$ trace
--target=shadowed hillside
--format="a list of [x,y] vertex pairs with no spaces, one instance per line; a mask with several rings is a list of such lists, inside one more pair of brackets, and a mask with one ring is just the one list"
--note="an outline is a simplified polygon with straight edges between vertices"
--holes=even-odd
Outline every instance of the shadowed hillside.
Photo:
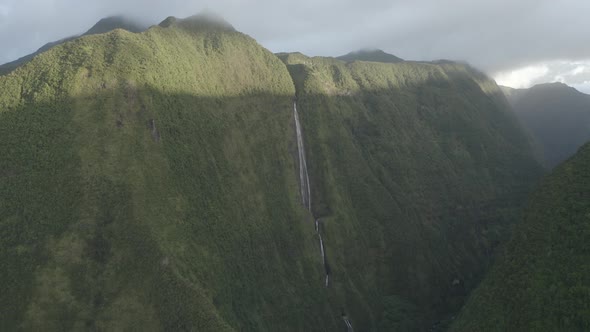
[[554,169],[532,196],[525,213],[504,253],[480,287],[476,289],[454,325],[453,331],[590,331],[590,252],[587,247],[590,233],[590,145],[586,144],[569,160]]
[[540,84],[529,89],[514,89],[503,87],[505,93],[521,122],[532,133],[538,148],[542,152],[544,164],[551,169],[574,154],[578,148],[590,140],[590,96],[582,93],[573,88],[561,83]]

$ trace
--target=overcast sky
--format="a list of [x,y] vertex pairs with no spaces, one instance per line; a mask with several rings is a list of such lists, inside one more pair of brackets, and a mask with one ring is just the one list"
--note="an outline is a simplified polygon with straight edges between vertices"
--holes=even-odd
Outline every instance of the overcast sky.
[[379,48],[406,59],[419,60],[447,59],[467,61],[494,77],[499,83],[516,87],[525,87],[541,82],[562,81],[590,94],[590,0],[415,0],[409,1],[387,0],[250,0],[0,0],[0,63],[10,61],[34,51],[45,43],[83,32],[101,18],[116,14],[124,14],[155,24],[169,16],[186,17],[206,9],[217,12],[241,31],[250,35],[272,51],[300,51],[309,55],[340,55],[359,48]]

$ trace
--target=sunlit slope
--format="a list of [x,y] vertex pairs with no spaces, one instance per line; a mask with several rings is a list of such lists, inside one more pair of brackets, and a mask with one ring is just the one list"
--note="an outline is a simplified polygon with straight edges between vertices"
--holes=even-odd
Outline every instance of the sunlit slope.
[[433,324],[458,309],[467,293],[480,278],[496,245],[506,236],[508,226],[516,219],[518,210],[532,184],[541,173],[541,168],[534,160],[529,142],[509,109],[501,92],[494,82],[467,66],[453,63],[427,64],[406,62],[397,64],[358,62],[349,63],[329,58],[311,58],[298,54],[280,54],[294,78],[300,115],[306,144],[314,214],[322,219],[327,255],[333,275],[333,288],[346,293],[345,302],[357,325],[390,330],[428,329]]
[[[98,22],[82,35],[83,36],[105,33],[117,29],[123,29],[132,32],[141,32],[147,29],[144,25],[122,16],[114,16],[102,19]],[[43,46],[33,53],[22,57],[14,61],[0,65],[0,75],[4,75],[12,71],[18,67],[28,62],[38,55],[51,49],[56,46],[78,38],[80,36],[72,36],[56,41],[48,43]]]
[[590,233],[590,145],[586,144],[572,158],[555,168],[533,195],[524,215],[504,253],[480,287],[476,289],[454,325],[453,331],[590,331],[590,252],[587,245]]
[[294,87],[286,67],[281,61],[250,38],[221,23],[199,16],[184,21],[169,19],[161,26],[136,35],[119,29],[107,34],[84,37],[56,47],[0,79],[0,284],[0,330],[97,330],[240,331],[334,330],[341,324],[338,310],[327,303],[323,283],[323,270],[312,221],[301,205],[298,190],[292,110]]

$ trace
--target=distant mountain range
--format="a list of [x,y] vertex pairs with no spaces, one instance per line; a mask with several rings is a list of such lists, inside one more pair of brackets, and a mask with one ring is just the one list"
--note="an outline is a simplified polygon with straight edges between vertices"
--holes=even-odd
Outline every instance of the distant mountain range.
[[507,87],[501,87],[521,122],[529,131],[535,139],[538,148],[542,154],[543,163],[551,169],[574,154],[579,147],[590,140],[590,95],[582,93],[573,88],[561,83],[549,83],[537,85],[529,89],[514,89]]

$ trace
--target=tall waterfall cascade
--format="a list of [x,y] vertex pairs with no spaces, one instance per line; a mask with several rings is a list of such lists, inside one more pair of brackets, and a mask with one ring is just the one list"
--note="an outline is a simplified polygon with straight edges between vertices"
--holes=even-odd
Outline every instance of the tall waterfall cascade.
[[[301,125],[296,102],[293,103],[293,111],[295,123],[299,164],[299,178],[302,203],[308,211],[312,212],[311,207],[311,194],[309,177],[305,152]],[[319,223],[321,219],[315,219],[315,229],[319,239],[320,252],[325,272],[325,287],[329,287],[329,270],[326,259],[325,250],[320,227]],[[346,325],[347,331],[352,332],[353,328],[351,323],[347,317],[343,315],[343,319]]]
[[293,106],[296,129],[297,143],[299,163],[300,186],[302,201],[304,206],[311,212],[311,204],[310,185],[306,159],[303,141],[301,126],[297,109],[296,102]]

